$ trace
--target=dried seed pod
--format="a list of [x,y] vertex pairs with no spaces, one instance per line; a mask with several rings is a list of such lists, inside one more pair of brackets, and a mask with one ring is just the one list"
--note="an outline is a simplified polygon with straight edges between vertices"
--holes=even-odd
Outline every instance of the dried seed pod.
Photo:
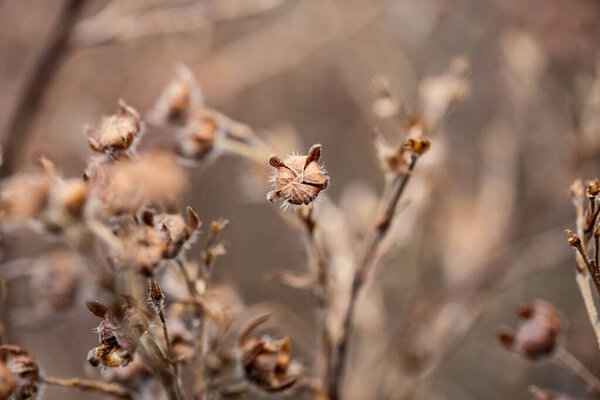
[[508,349],[517,352],[528,359],[535,360],[539,359],[552,353],[556,346],[561,327],[561,322],[560,315],[554,306],[547,302],[542,300],[537,300],[530,306],[524,306],[519,311],[519,316],[523,320],[517,330],[516,335],[512,330],[505,328],[500,332],[499,337],[502,344]]
[[52,182],[51,178],[43,174],[35,173],[37,174],[21,174],[15,175],[3,181],[1,185],[0,194],[0,215],[4,221],[14,222],[16,224],[22,224],[33,218],[37,218],[44,208],[47,202]]
[[1,397],[4,398],[26,400],[36,400],[40,391],[40,382],[41,380],[39,367],[37,363],[31,356],[28,351],[21,347],[13,345],[2,345],[0,348],[0,364],[4,365],[11,373],[12,377],[4,370],[2,374],[2,385],[6,385],[3,389],[8,393],[12,393],[11,397]]
[[319,193],[327,188],[329,179],[318,164],[321,154],[321,145],[317,144],[312,146],[307,156],[293,156],[289,157],[283,161],[276,155],[271,156],[269,162],[271,166],[277,169],[275,180],[275,190],[268,193],[267,199],[272,202],[279,199],[294,205],[309,204],[316,199]]
[[91,194],[100,201],[103,214],[110,216],[125,213],[136,213],[146,204],[170,205],[175,203],[185,188],[186,180],[185,171],[177,163],[176,157],[166,152],[154,152],[141,155],[137,160],[122,160],[117,163],[97,162],[89,167],[87,173]]
[[109,367],[114,367],[127,365],[133,358],[140,338],[144,332],[148,329],[149,323],[149,316],[144,310],[139,307],[131,297],[127,296],[122,296],[121,301],[110,308],[97,301],[90,301],[85,303],[91,313],[103,319],[97,329],[99,336],[100,346],[93,349],[88,352],[87,360],[94,366],[103,365]]
[[291,343],[289,337],[285,337],[281,339],[274,339],[267,336],[249,336],[254,329],[268,320],[269,315],[263,315],[249,321],[241,331],[238,338],[238,344],[241,350],[241,359],[247,378],[252,382],[265,390],[272,391],[279,391],[284,390],[292,386],[299,378],[295,376],[289,376],[288,371],[291,361]]
[[5,400],[9,399],[9,396],[15,392],[18,386],[18,381],[13,373],[3,361],[0,365],[0,399]]
[[98,131],[86,126],[88,139],[88,143],[91,149],[97,152],[111,154],[127,150],[133,145],[136,138],[140,136],[141,132],[141,121],[139,113],[132,107],[126,104],[124,100],[120,99],[118,103],[119,107],[117,113],[104,119],[101,126]]
[[163,91],[152,112],[152,120],[157,123],[169,123],[178,122],[186,118],[191,109],[201,106],[203,101],[201,92],[197,82],[191,70],[183,64],[179,64],[176,68],[174,78]]
[[197,161],[203,160],[213,149],[217,137],[225,135],[224,129],[220,126],[219,117],[214,111],[204,107],[200,107],[192,110],[186,122],[186,126],[180,130],[177,136],[177,151],[179,155],[185,159]]
[[189,225],[186,224],[182,216],[178,214],[160,214],[154,215],[149,211],[144,212],[142,218],[147,225],[155,228],[164,242],[165,248],[162,258],[172,259],[178,256],[181,251],[193,238],[193,234],[197,231],[200,226],[200,221],[198,216],[191,207],[187,207]]

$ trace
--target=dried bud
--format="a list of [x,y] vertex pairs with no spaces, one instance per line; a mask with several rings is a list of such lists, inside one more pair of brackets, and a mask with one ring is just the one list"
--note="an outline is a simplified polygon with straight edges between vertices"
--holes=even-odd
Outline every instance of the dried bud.
[[282,162],[277,155],[272,155],[269,161],[271,166],[277,169],[275,179],[275,190],[268,193],[267,199],[272,202],[279,198],[290,204],[297,205],[303,204],[307,205],[314,201],[320,192],[328,187],[329,179],[318,164],[321,154],[321,145],[318,144],[311,147],[307,156],[290,156]]
[[133,359],[139,340],[142,335],[148,328],[148,323],[149,317],[129,296],[122,296],[121,301],[117,303],[110,309],[103,304],[97,301],[86,302],[87,307],[93,314],[102,319],[97,331],[99,335],[100,346],[89,351],[87,358],[91,365],[96,366],[101,364],[108,367],[114,367],[127,365]]
[[184,119],[192,108],[201,106],[202,102],[202,95],[195,78],[191,70],[183,64],[179,64],[176,69],[176,76],[163,91],[153,110],[153,116],[152,120],[158,123],[171,122],[176,122]]
[[10,221],[18,224],[22,224],[33,218],[37,218],[44,208],[47,202],[52,181],[51,177],[41,174],[19,174],[9,178],[2,182],[0,194],[0,217],[5,221]]
[[97,152],[111,154],[127,150],[133,145],[135,139],[140,136],[141,130],[141,122],[139,113],[133,108],[127,105],[124,100],[120,99],[117,113],[104,119],[102,124],[98,131],[88,127],[86,129],[88,137],[88,142],[91,149]]
[[411,154],[419,156],[425,153],[430,147],[430,142],[426,139],[417,139],[409,138],[405,144],[405,146]]
[[177,140],[177,150],[180,156],[186,159],[198,161],[204,159],[210,152],[213,148],[217,137],[224,134],[224,130],[220,127],[218,115],[213,111],[207,108],[202,107],[193,110],[187,121],[186,126],[179,132]]
[[[28,400],[36,400],[40,391],[40,370],[37,363],[25,349],[14,345],[2,345],[0,348],[0,364],[8,368],[10,374],[3,368],[0,384],[4,386],[2,390],[13,394],[9,399]],[[3,399],[8,397],[2,397]]]
[[185,172],[177,163],[175,157],[168,153],[158,152],[143,154],[138,160],[123,160],[117,163],[100,163],[94,164],[88,169],[87,173],[92,194],[102,203],[104,213],[111,216],[126,212],[136,212],[146,203],[165,205],[174,204],[181,194],[186,184]]
[[527,359],[535,360],[541,358],[550,354],[554,351],[561,328],[561,321],[559,313],[554,306],[547,302],[542,300],[537,300],[530,306],[522,307],[518,313],[523,321],[515,334],[509,329],[505,329],[499,334],[499,338],[502,344],[508,349],[519,353]]
[[597,178],[588,183],[586,190],[587,197],[592,198],[596,197],[600,192],[600,180]]
[[249,337],[252,331],[257,327],[268,320],[269,315],[262,315],[248,322],[241,332],[238,338],[238,343],[242,353],[241,358],[247,376],[249,380],[265,390],[272,391],[277,391],[284,390],[290,387],[297,381],[297,377],[288,375],[288,370],[291,360],[291,346],[290,339],[286,337],[276,340],[266,336],[257,337],[255,336]]
[[568,237],[568,242],[569,246],[577,248],[578,247],[581,245],[581,239],[570,230],[568,229],[567,228],[566,233]]
[[147,213],[144,214],[144,221],[149,225],[154,227],[160,235],[165,245],[165,250],[163,254],[163,258],[172,259],[178,256],[181,251],[191,239],[200,226],[199,218],[195,212],[191,207],[187,207],[189,227],[185,222],[181,215],[177,214],[162,214],[154,215]]
[[221,218],[217,220],[212,222],[211,227],[211,232],[213,235],[217,235],[229,225],[229,221],[227,219]]
[[583,183],[580,179],[578,179],[572,183],[569,188],[570,193],[573,200],[576,201],[582,199],[584,196],[585,191]]
[[12,372],[5,363],[0,363],[0,399],[5,400],[9,399],[9,396],[15,392],[18,386],[18,380]]
[[148,295],[150,300],[156,309],[162,309],[165,297],[161,290],[159,284],[156,280],[152,279],[149,283],[148,290]]

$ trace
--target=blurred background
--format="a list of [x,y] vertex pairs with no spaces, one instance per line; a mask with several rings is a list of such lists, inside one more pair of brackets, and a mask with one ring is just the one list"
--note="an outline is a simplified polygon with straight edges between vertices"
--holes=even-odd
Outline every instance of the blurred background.
[[[347,204],[365,192],[382,190],[383,182],[370,133],[375,125],[393,137],[393,125],[374,116],[372,79],[385,74],[394,93],[410,104],[418,104],[426,78],[443,74],[457,55],[470,60],[469,96],[447,118],[410,187],[420,203],[406,227],[386,267],[366,291],[364,312],[359,312],[349,382],[351,399],[400,398],[394,384],[417,356],[406,353],[434,327],[418,324],[428,320],[431,303],[453,301],[455,292],[463,292],[454,312],[473,315],[463,332],[439,359],[435,369],[418,381],[412,399],[528,399],[531,384],[585,398],[589,395],[578,379],[552,361],[532,363],[503,350],[496,339],[499,325],[517,323],[516,307],[537,298],[548,299],[560,309],[566,322],[564,345],[594,372],[600,374],[600,353],[575,281],[573,255],[565,240],[564,229],[574,227],[574,212],[567,190],[573,179],[596,177],[600,160],[600,3],[596,0],[144,0],[86,0],[80,8],[56,60],[50,60],[48,76],[15,132],[13,124],[24,94],[53,37],[66,0],[0,0],[0,126],[4,145],[12,171],[32,169],[37,156],[47,153],[65,176],[80,176],[90,154],[83,128],[114,112],[120,96],[144,114],[151,109],[180,61],[195,73],[208,105],[256,129],[259,135],[297,138],[297,150],[304,153],[313,143],[321,143],[331,182],[325,202]],[[274,311],[277,329],[290,334],[301,361],[312,360],[313,304],[309,295],[268,278],[275,269],[306,270],[304,245],[263,198],[244,189],[252,181],[246,163],[226,155],[193,172],[185,202],[193,206],[205,223],[222,216],[232,222],[225,234],[228,254],[218,261],[213,282],[233,288],[252,315],[254,307]],[[96,344],[95,320],[81,300],[64,316],[46,324],[11,323],[9,340],[29,348],[46,371],[64,377],[99,374],[86,366],[85,353]],[[49,247],[21,237],[12,247],[10,258],[34,257]],[[9,284],[11,316],[27,309],[16,282]],[[44,399],[75,399],[93,396],[48,387]],[[439,287],[451,287],[449,300],[440,297]],[[381,339],[386,347],[368,347]]]

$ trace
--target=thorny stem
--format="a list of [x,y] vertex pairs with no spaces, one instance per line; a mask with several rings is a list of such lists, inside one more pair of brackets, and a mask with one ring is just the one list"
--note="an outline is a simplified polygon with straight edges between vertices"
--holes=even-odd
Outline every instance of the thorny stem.
[[367,241],[364,254],[361,258],[356,270],[353,278],[348,306],[344,315],[342,329],[341,337],[335,349],[334,360],[333,374],[329,383],[329,396],[330,400],[336,400],[340,398],[340,386],[344,371],[348,350],[348,344],[350,339],[354,315],[358,296],[368,276],[378,249],[382,241],[385,237],[392,222],[399,201],[411,177],[419,156],[413,155],[406,174],[399,174],[394,182],[394,188],[388,201],[382,206],[383,213],[382,218],[371,235],[367,237]]
[[84,391],[88,391],[102,393],[120,399],[131,399],[133,398],[127,389],[123,386],[119,384],[85,379],[73,378],[66,378],[68,379],[45,376],[43,379],[44,383],[48,385],[58,386],[68,388],[75,388]]
[[573,355],[565,349],[561,347],[556,352],[556,356],[557,360],[561,362],[566,368],[570,370],[576,375],[580,378],[596,393],[600,393],[600,379],[591,372]]

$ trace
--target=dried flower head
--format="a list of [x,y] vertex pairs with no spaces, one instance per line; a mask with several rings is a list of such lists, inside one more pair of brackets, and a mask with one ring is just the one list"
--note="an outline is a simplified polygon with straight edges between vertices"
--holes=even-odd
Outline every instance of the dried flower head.
[[175,157],[168,153],[158,152],[143,154],[140,158],[133,160],[123,160],[117,163],[104,162],[93,164],[88,170],[86,174],[92,194],[100,201],[103,212],[108,215],[115,215],[128,212],[137,212],[143,205],[148,204],[170,205],[175,203],[185,187],[186,179],[184,169],[177,164]]
[[2,182],[0,192],[0,215],[3,221],[9,221],[18,224],[22,224],[33,218],[37,218],[45,206],[48,199],[50,189],[52,182],[51,178],[44,174],[36,173],[32,174],[21,174],[15,175]]
[[153,110],[153,116],[152,120],[159,123],[167,122],[167,123],[179,121],[185,119],[191,109],[202,105],[202,94],[195,78],[191,70],[183,64],[178,64],[175,71],[175,76],[163,91]]
[[132,107],[126,104],[123,99],[119,99],[117,113],[105,118],[102,123],[100,128],[96,130],[90,127],[86,127],[86,131],[88,138],[88,143],[91,149],[97,152],[111,154],[127,150],[133,145],[136,138],[140,136],[141,132],[141,121],[139,113]]
[[97,329],[99,336],[100,346],[89,351],[87,358],[91,365],[96,366],[101,364],[108,367],[126,366],[133,358],[140,338],[149,326],[149,316],[144,310],[140,308],[130,296],[122,296],[119,302],[109,308],[100,302],[96,301],[85,302],[88,309],[96,316],[103,319]]
[[192,109],[185,125],[177,134],[177,151],[179,155],[185,159],[197,161],[203,160],[213,149],[216,141],[218,137],[225,135],[225,132],[219,122],[219,117],[216,112],[204,107]]
[[542,300],[537,300],[530,306],[524,306],[519,311],[519,316],[523,321],[517,330],[516,334],[508,328],[504,328],[499,335],[501,343],[508,349],[517,352],[528,359],[535,360],[551,354],[554,350],[556,346],[558,337],[561,330],[561,319],[559,313],[554,306],[547,302]]
[[155,228],[160,235],[165,245],[165,249],[163,254],[163,258],[171,259],[177,257],[186,244],[188,244],[193,238],[193,234],[197,231],[200,226],[200,221],[198,216],[191,207],[187,207],[189,225],[186,224],[183,218],[180,214],[159,214],[155,215],[148,211],[144,212],[143,219],[146,224]]
[[262,388],[269,391],[278,391],[286,389],[290,387],[297,381],[298,377],[294,376],[289,376],[288,371],[291,360],[291,345],[290,340],[287,336],[281,339],[274,339],[267,336],[249,336],[254,329],[268,320],[269,315],[263,315],[249,321],[239,334],[238,341],[241,351],[241,359],[248,379]]
[[0,399],[6,400],[15,392],[18,386],[18,381],[13,373],[3,361],[0,365]]
[[311,147],[307,156],[291,156],[282,161],[277,155],[271,155],[269,162],[271,166],[277,169],[275,180],[275,190],[268,193],[267,199],[272,202],[279,199],[294,205],[309,204],[315,200],[319,193],[327,188],[329,181],[322,168],[318,164],[321,154],[321,144],[316,144]]
[[36,400],[40,391],[40,370],[38,364],[31,356],[28,351],[21,347],[13,345],[2,345],[0,348],[0,364],[6,367],[8,371],[3,368],[2,379],[1,384],[5,385],[2,389],[7,393],[12,394],[11,397],[1,397],[3,398],[23,400]]

